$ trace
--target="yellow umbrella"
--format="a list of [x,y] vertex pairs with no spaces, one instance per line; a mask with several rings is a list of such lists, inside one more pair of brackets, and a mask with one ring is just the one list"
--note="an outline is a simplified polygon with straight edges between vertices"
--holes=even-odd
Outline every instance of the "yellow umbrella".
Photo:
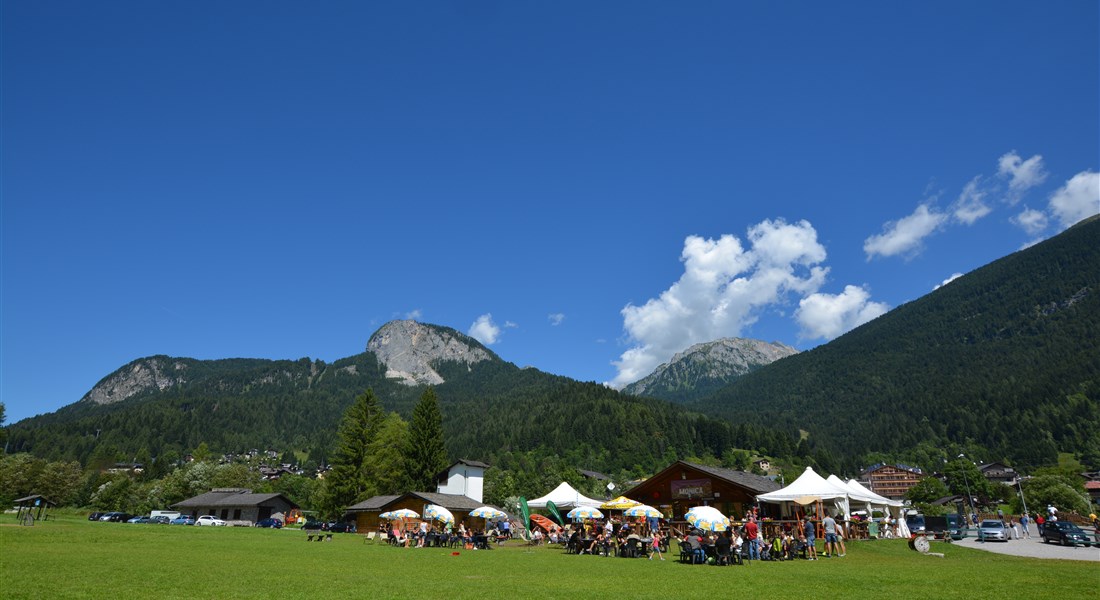
[[621,496],[600,505],[600,508],[608,510],[625,510],[641,504],[643,503],[624,497],[626,496]]

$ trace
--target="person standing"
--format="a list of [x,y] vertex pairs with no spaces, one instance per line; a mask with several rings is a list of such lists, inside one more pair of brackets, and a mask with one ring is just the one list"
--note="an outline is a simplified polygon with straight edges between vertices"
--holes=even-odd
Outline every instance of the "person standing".
[[1019,522],[1022,530],[1023,537],[1030,539],[1029,522],[1029,518],[1027,513],[1023,513],[1020,518]]
[[824,556],[827,558],[839,555],[839,546],[837,540],[837,535],[836,531],[837,525],[835,519],[827,514],[823,521],[825,533],[825,552]]
[[758,539],[759,529],[754,517],[750,515],[748,521],[745,525],[745,534],[746,540],[749,545],[749,556],[750,560],[755,560],[759,559]]
[[659,530],[654,530],[651,535],[652,535],[652,545],[651,549],[652,551],[648,558],[650,560],[652,560],[652,555],[656,553],[661,561],[665,560],[662,555],[660,547],[661,545],[661,536]]
[[807,513],[803,526],[804,537],[806,538],[807,550],[807,556],[809,560],[817,560],[815,541],[815,527],[809,515]]

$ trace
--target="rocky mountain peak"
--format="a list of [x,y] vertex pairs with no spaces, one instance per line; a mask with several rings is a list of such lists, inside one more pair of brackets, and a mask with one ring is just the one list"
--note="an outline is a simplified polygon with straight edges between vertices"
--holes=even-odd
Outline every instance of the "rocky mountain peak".
[[162,390],[186,381],[187,367],[186,363],[161,356],[137,359],[98,382],[80,401],[102,405],[123,401],[135,395],[152,390]]
[[366,349],[374,354],[386,368],[386,377],[399,380],[406,385],[438,385],[445,381],[432,366],[443,361],[457,362],[472,365],[482,361],[496,359],[495,355],[486,349],[474,339],[448,328],[424,324],[411,320],[396,320],[385,324],[371,336]]
[[637,395],[648,395],[673,400],[683,400],[699,396],[728,384],[737,378],[784,357],[799,353],[795,348],[781,343],[742,338],[724,338],[713,341],[696,344],[673,356],[668,362],[661,365],[649,375],[625,387],[623,391]]

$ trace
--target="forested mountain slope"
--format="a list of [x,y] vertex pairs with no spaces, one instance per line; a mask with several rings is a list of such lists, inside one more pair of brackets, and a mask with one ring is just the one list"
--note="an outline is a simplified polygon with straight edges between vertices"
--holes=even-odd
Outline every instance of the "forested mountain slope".
[[689,406],[712,415],[808,431],[812,442],[846,463],[874,450],[897,454],[954,443],[984,445],[993,457],[1006,458],[1022,466],[1054,463],[1057,450],[1100,455],[1100,221],[1094,217],[1049,240],[980,268],[823,346],[774,363]]
[[[53,460],[105,461],[186,453],[204,443],[214,452],[237,452],[253,448],[304,451],[322,461],[333,445],[336,428],[344,410],[367,388],[373,389],[385,408],[408,416],[425,387],[414,383],[426,377],[443,381],[436,385],[449,455],[509,464],[539,456],[559,456],[585,468],[645,472],[681,456],[719,454],[733,445],[791,451],[793,437],[753,425],[737,427],[683,410],[664,401],[631,397],[594,383],[583,383],[505,362],[476,341],[448,328],[411,322],[391,322],[378,331],[368,345],[388,358],[387,349],[398,348],[403,371],[388,367],[371,351],[328,364],[306,358],[295,361],[240,359],[209,361],[158,356],[136,360],[104,378],[83,400],[56,411],[10,425],[10,452],[28,452]],[[409,352],[420,352],[417,364],[406,360]],[[438,359],[431,360],[428,351],[438,351]]]

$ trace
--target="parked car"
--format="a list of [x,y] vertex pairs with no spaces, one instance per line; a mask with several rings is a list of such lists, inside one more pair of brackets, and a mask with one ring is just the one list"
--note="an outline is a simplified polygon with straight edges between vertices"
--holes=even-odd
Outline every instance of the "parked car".
[[126,521],[128,523],[149,523],[153,522],[152,518],[148,516],[138,516],[131,518]]
[[926,526],[924,516],[919,514],[906,515],[906,524],[911,534],[925,533]]
[[125,522],[134,516],[124,512],[109,512],[101,516],[99,520],[106,522]]
[[101,518],[105,513],[103,512],[91,512],[88,518],[89,521],[99,521]]
[[307,520],[301,529],[314,530],[320,530],[326,528],[326,523],[320,521],[312,520]]
[[329,523],[327,530],[333,533],[348,532],[355,533],[355,525],[351,523]]
[[1082,544],[1089,547],[1090,542],[1086,533],[1079,527],[1075,524],[1067,521],[1057,521],[1049,522],[1044,523],[1041,532],[1041,537],[1046,544],[1055,541],[1063,545],[1071,545]]
[[157,515],[150,518],[150,523],[157,524],[168,524],[172,521],[168,516],[162,515]]
[[176,525],[195,525],[195,519],[188,515],[181,515],[181,516],[171,520],[169,524]]
[[967,537],[967,526],[964,518],[958,514],[949,514],[945,516],[947,523],[947,532],[951,539],[956,540],[960,540]]
[[202,515],[193,523],[197,526],[227,526],[227,522],[210,515]]
[[1006,525],[1003,521],[991,519],[981,521],[978,530],[978,541],[1009,541]]
[[271,518],[268,518],[257,521],[255,526],[265,528],[272,528],[279,529],[283,527],[283,523],[279,519]]

